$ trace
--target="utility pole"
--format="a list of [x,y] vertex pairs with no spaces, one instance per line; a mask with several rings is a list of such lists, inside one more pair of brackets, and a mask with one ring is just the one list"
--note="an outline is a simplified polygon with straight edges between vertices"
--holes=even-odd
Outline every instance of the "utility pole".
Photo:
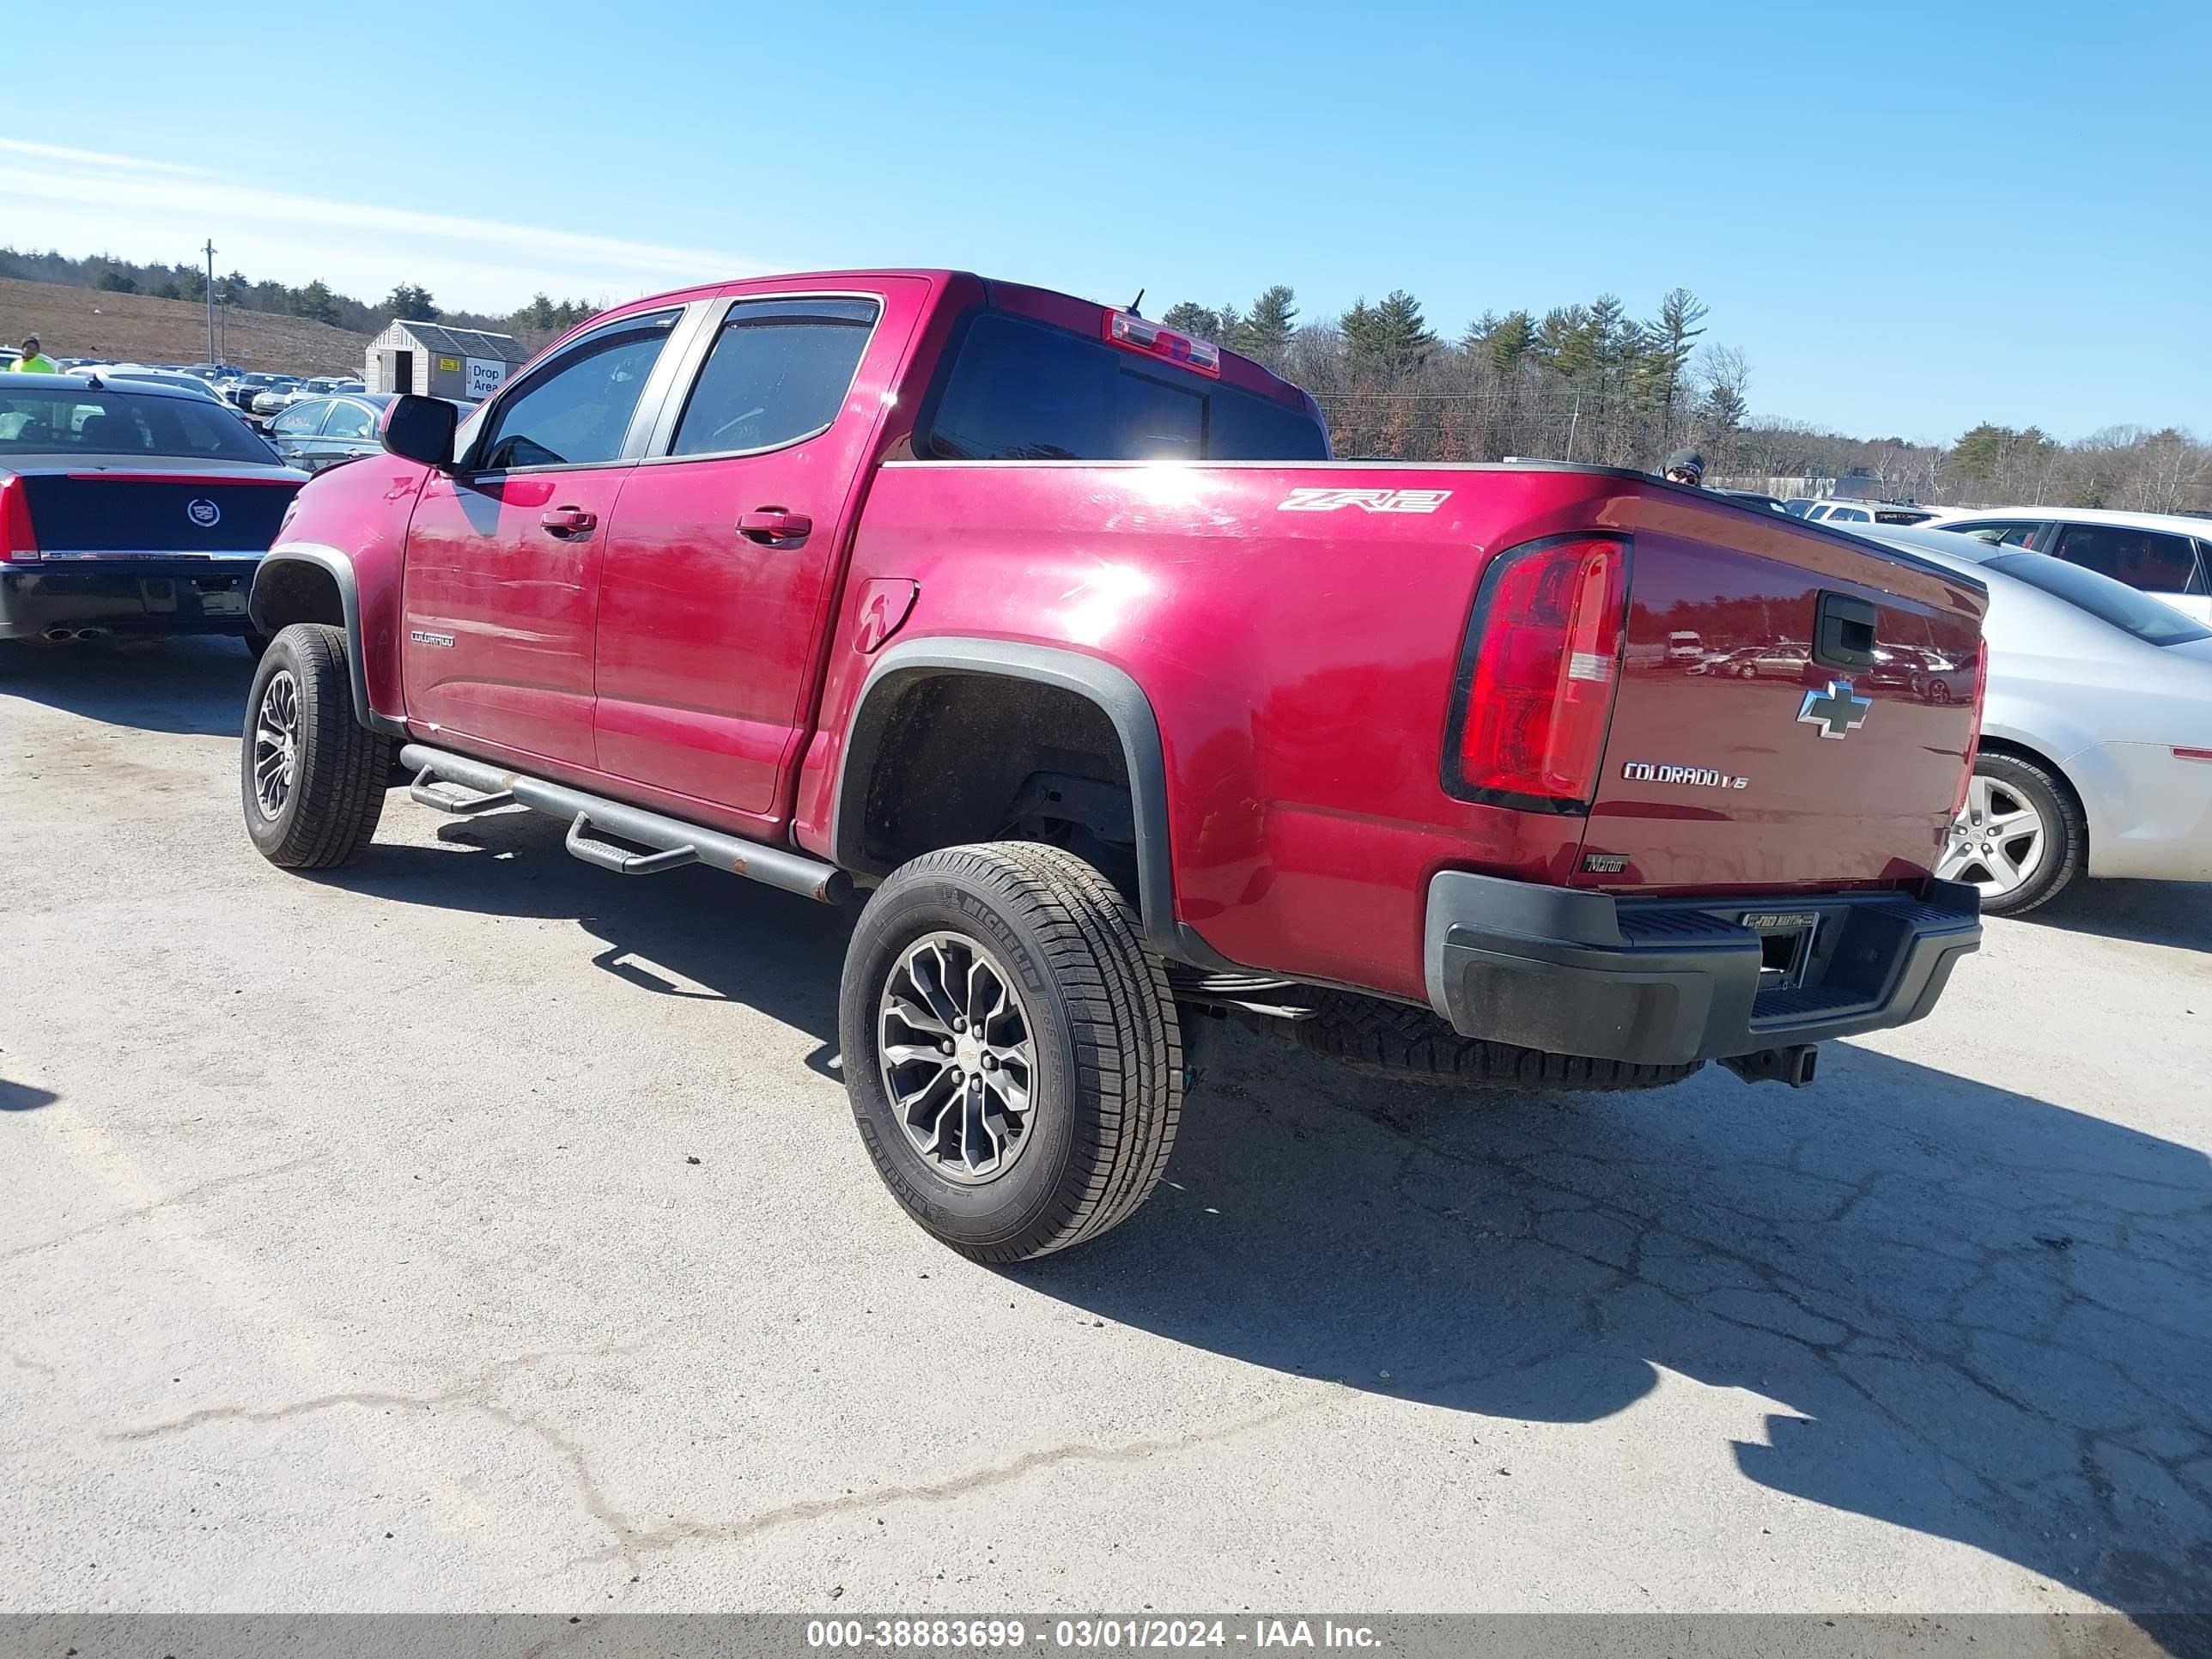
[[204,249],[207,264],[207,282],[206,289],[209,363],[213,364],[218,362],[216,338],[214,266],[215,247],[210,238]]

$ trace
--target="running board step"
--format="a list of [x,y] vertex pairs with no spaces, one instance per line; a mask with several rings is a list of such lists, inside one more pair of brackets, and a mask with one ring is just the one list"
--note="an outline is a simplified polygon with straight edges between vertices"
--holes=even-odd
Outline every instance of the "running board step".
[[624,876],[651,875],[698,862],[698,849],[691,843],[649,854],[633,854],[606,842],[591,838],[586,832],[592,827],[588,813],[578,812],[564,840],[567,851],[580,860]]
[[421,804],[456,817],[471,817],[517,804],[513,792],[505,790],[469,798],[454,795],[435,787],[437,781],[432,769],[426,768],[418,772],[409,789],[410,799]]
[[[412,742],[400,749],[400,763],[417,775],[410,797],[441,811],[464,817],[514,803],[568,821],[567,848],[581,860],[623,875],[647,875],[696,862],[827,903],[842,902],[852,889],[846,872],[799,853],[761,843]],[[650,851],[637,854],[592,836],[593,830]],[[434,782],[474,793],[475,799],[450,795],[433,787]]]

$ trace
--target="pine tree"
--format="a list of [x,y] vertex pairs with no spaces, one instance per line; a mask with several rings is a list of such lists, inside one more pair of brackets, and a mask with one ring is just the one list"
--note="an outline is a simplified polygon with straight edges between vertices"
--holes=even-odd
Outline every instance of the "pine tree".
[[429,290],[421,286],[403,283],[396,287],[385,302],[385,307],[397,320],[415,321],[435,321],[441,314]]
[[1160,319],[1164,326],[1191,337],[1220,343],[1218,337],[1221,331],[1221,319],[1219,313],[1190,301],[1183,301],[1170,309]]
[[1637,386],[1661,410],[1663,428],[1669,434],[1683,373],[1695,348],[1694,341],[1705,331],[1700,325],[1709,311],[1688,289],[1677,287],[1664,295],[1658,316],[1641,327],[1641,349],[1634,370]]
[[1500,375],[1510,375],[1536,345],[1536,327],[1528,311],[1516,309],[1502,317],[1487,312],[1471,326],[1463,343],[1468,349],[1484,358]]
[[1419,301],[1408,291],[1394,289],[1376,309],[1380,346],[1384,364],[1393,374],[1407,373],[1423,364],[1437,343],[1436,335],[1428,329]]
[[1279,283],[1267,289],[1255,301],[1243,323],[1241,349],[1270,361],[1286,348],[1293,332],[1297,314],[1293,289]]
[[1338,327],[1343,341],[1346,356],[1356,367],[1373,367],[1380,349],[1378,312],[1366,303],[1363,296],[1339,319]]

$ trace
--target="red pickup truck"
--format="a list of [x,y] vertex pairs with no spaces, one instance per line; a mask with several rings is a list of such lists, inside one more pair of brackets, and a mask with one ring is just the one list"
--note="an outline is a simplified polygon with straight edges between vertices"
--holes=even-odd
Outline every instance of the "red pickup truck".
[[[1619,469],[1334,462],[1313,401],[1254,363],[1122,311],[957,272],[842,272],[702,287],[623,307],[561,339],[457,428],[452,404],[407,397],[386,414],[383,453],[327,471],[302,489],[253,585],[251,617],[275,637],[252,683],[240,762],[245,823],[265,856],[294,869],[343,864],[371,839],[396,756],[417,800],[459,814],[520,805],[561,816],[578,858],[632,876],[699,862],[831,902],[870,886],[843,969],[840,1042],[858,1129],[889,1188],[931,1234],[977,1260],[1021,1260],[1091,1238],[1131,1214],[1163,1173],[1182,1105],[1186,1040],[1206,1017],[1275,1018],[1320,1053],[1461,1081],[1581,1088],[1662,1085],[1719,1059],[1749,1079],[1810,1080],[1814,1042],[1920,1018],[1980,936],[1975,892],[1931,874],[1970,774],[1978,707],[1872,684],[1877,642],[1978,661],[1984,592],[1970,579],[1837,532]],[[1800,667],[1747,678],[1689,672],[1711,656],[1767,645]]]

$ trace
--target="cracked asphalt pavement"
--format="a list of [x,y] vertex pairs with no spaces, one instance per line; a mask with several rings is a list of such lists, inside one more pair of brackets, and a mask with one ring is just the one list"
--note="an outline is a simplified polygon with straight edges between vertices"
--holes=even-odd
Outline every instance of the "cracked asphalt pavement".
[[1164,1188],[1133,1222],[1092,1247],[1010,1272],[970,1267],[904,1222],[861,1154],[836,1074],[835,983],[850,916],[701,870],[623,883],[567,859],[556,823],[520,814],[453,823],[393,797],[372,855],[334,878],[305,880],[264,866],[239,830],[234,738],[248,666],[234,644],[37,653],[0,686],[0,1611],[590,1610],[1926,1610],[2212,1609],[2212,890],[2092,886],[2027,922],[1999,922],[1928,1023],[1829,1049],[1814,1089],[1748,1088],[1719,1070],[1648,1096],[1443,1097],[1349,1074],[1232,1031],[1211,1054]]

